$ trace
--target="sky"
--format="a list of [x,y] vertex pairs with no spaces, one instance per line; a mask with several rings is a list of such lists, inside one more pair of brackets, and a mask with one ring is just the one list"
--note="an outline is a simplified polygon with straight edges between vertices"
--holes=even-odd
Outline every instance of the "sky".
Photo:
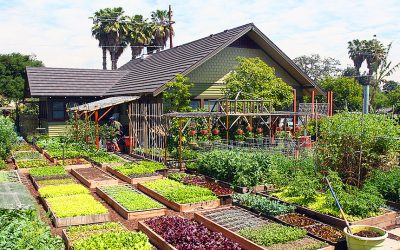
[[[374,35],[385,44],[393,43],[389,58],[395,63],[400,62],[400,9],[399,0],[297,0],[195,0],[176,1],[148,0],[111,1],[97,0],[65,0],[61,1],[49,0],[32,0],[28,1],[8,0],[0,0],[0,28],[2,35],[0,42],[0,53],[8,53],[17,52],[36,55],[47,67],[88,68],[102,68],[102,54],[97,42],[91,35],[91,21],[88,17],[93,15],[96,10],[107,7],[123,7],[127,15],[141,14],[150,18],[151,11],[158,9],[168,9],[168,5],[172,4],[175,34],[173,41],[174,45],[178,45],[251,22],[255,25],[291,58],[303,55],[319,54],[323,57],[332,57],[340,60],[343,68],[352,63],[347,54],[347,42],[354,39],[371,39]],[[117,62],[121,66],[130,59],[130,52],[128,49]],[[400,69],[390,79],[400,81]]]

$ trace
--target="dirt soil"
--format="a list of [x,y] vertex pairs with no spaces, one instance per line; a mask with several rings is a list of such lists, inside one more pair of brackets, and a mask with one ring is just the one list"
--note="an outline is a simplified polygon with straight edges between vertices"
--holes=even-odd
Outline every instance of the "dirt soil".
[[287,214],[279,216],[277,218],[289,224],[300,227],[304,227],[316,224],[316,221],[313,220],[300,214],[294,213],[290,213],[292,214]]
[[94,168],[79,168],[74,170],[87,180],[92,181],[96,181],[111,180],[113,179],[110,175],[104,172],[97,168],[93,167]]
[[378,233],[373,231],[363,230],[361,231],[354,234],[354,235],[362,237],[372,238],[376,237],[380,237],[381,235]]

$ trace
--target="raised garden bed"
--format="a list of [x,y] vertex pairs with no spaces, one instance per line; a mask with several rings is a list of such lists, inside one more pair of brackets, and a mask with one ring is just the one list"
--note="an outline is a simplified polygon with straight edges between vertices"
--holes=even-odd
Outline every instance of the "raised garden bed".
[[[296,212],[303,214],[309,217],[317,220],[337,228],[343,228],[347,226],[344,220],[339,218],[316,211],[299,205],[293,204],[296,208]],[[351,222],[351,224],[358,225],[368,225],[372,226],[383,227],[392,226],[396,224],[397,213],[394,211],[384,209],[385,213],[384,214]],[[284,201],[265,193],[262,192],[258,194],[271,199],[278,201],[284,204],[293,205]]]
[[193,250],[198,249],[200,245],[204,249],[227,250],[237,250],[241,249],[239,245],[233,241],[228,239],[220,234],[213,232],[203,225],[197,222],[180,217],[172,216],[163,216],[165,217],[160,217],[149,219],[145,221],[139,221],[138,229],[146,233],[150,239],[151,242],[160,249],[167,250]]
[[164,178],[163,177],[163,176],[157,173],[149,175],[149,176],[131,177],[124,174],[114,169],[113,167],[107,166],[106,169],[109,172],[120,179],[130,184],[131,184],[135,185],[140,182],[144,182],[160,179]]
[[113,185],[117,185],[118,184],[118,180],[110,175],[108,173],[101,169],[96,167],[92,167],[90,168],[83,168],[73,169],[71,170],[71,174],[76,177],[76,178],[86,186],[90,188],[95,188],[101,186]]
[[[91,195],[87,194],[78,194],[80,195],[63,196],[45,199],[39,196],[39,198],[45,209],[49,213],[55,227],[62,227],[75,225],[90,224],[97,223],[106,222],[110,220],[108,212],[106,208],[100,203],[94,199]],[[72,216],[68,216],[69,213]]]
[[21,180],[19,175],[17,171],[13,170],[9,171],[1,171],[0,174],[0,184],[3,183],[21,183]]
[[234,193],[233,189],[229,188],[230,187],[223,186],[214,181],[212,181],[208,179],[203,176],[189,174],[183,173],[173,173],[168,176],[168,178],[190,185],[193,185],[206,188],[212,191],[215,195],[219,197],[222,206],[223,205],[228,205],[232,204],[232,199],[231,195]]
[[174,210],[181,212],[189,212],[204,209],[216,208],[221,204],[217,196],[213,195],[211,191],[207,189],[199,187],[185,185],[181,183],[168,179],[164,179],[150,182],[140,183],[137,185],[138,189],[148,195],[169,207]]
[[68,177],[57,178],[53,178],[45,179],[35,180],[35,178],[30,177],[33,185],[36,190],[37,190],[42,187],[51,186],[56,186],[72,184],[76,184],[76,181],[72,178],[68,176]]
[[88,161],[94,165],[103,169],[106,169],[107,166],[111,166],[109,167],[115,166],[122,165],[126,163],[129,163],[129,161],[122,158],[114,154],[103,152],[102,155],[98,156],[92,155],[94,156],[88,155],[90,156],[83,156],[84,159]]
[[67,229],[63,229],[62,233],[62,237],[65,242],[66,248],[67,250],[75,248],[76,249],[100,249],[98,248],[107,249],[111,248],[114,249],[132,249],[140,245],[142,250],[150,250],[152,247],[147,236],[140,232],[131,232],[129,231],[119,223],[111,222],[105,223],[92,225],[74,226],[68,227]]
[[90,162],[83,158],[72,158],[70,159],[64,159],[64,161],[61,159],[56,159],[55,164],[59,165],[63,165],[63,161],[64,163],[64,167],[67,171],[68,170],[79,168],[87,168],[92,167],[92,164]]
[[[187,168],[186,172],[190,174],[193,174],[204,177],[206,179],[212,182],[214,182],[218,184],[223,187],[228,188],[232,188],[233,186],[232,184],[224,181],[218,180],[216,179],[200,173],[196,171],[188,169]],[[235,187],[233,188],[235,192],[242,193],[255,192],[253,193],[265,191],[266,190],[266,186],[264,185],[257,185],[257,186],[249,188],[250,187]]]
[[[334,247],[322,242],[307,236],[305,236],[306,232],[299,229],[295,229],[291,227],[287,227],[275,223],[267,219],[258,216],[241,208],[235,207],[219,209],[194,214],[194,218],[209,228],[210,230],[220,232],[226,237],[235,241],[238,242],[243,249],[254,250],[275,249],[302,249],[307,247],[311,247],[311,249],[334,249]],[[247,238],[249,235],[254,236],[251,231],[263,235],[262,230],[267,234],[273,235],[270,241],[266,241],[272,243],[266,247]],[[279,240],[273,231],[277,231],[281,235]],[[257,239],[263,239],[270,236],[265,235]],[[288,236],[293,237],[293,240],[289,240]],[[274,241],[282,243],[279,243],[272,244]],[[298,235],[296,238],[293,234]],[[287,231],[294,231],[290,233]]]
[[115,185],[117,186],[97,187],[95,192],[112,207],[124,218],[128,220],[141,219],[165,215],[166,209],[163,205],[130,186],[128,185]]

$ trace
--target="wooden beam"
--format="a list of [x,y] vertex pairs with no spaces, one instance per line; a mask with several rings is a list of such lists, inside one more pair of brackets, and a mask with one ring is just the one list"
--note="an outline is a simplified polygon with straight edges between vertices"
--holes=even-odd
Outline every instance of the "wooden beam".
[[103,112],[103,116],[102,114],[98,120],[100,121],[103,117],[104,119],[105,115],[106,115],[116,106],[114,106],[110,107],[104,114]]
[[100,147],[99,142],[99,131],[98,120],[99,122],[98,115],[98,110],[96,110],[94,114],[95,114],[95,133],[96,147],[98,151]]

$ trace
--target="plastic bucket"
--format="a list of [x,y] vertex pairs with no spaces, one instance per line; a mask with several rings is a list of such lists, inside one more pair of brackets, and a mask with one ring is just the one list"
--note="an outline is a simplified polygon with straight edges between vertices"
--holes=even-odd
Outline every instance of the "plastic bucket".
[[362,237],[356,235],[350,234],[348,231],[348,227],[344,228],[344,232],[346,236],[346,238],[348,250],[376,250],[381,249],[381,250],[385,249],[384,242],[387,237],[388,237],[388,233],[384,230],[380,228],[366,225],[353,225],[351,226],[350,226],[353,233],[356,233],[364,230],[377,232],[377,233],[381,235],[382,236],[372,238]]

